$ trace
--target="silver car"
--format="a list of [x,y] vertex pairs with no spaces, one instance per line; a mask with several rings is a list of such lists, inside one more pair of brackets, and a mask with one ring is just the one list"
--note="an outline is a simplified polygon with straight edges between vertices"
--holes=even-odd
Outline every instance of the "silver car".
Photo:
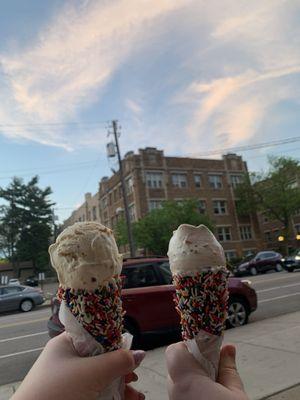
[[0,286],[0,312],[4,312],[16,310],[20,310],[24,312],[27,312],[31,310],[36,306],[44,303],[45,299],[43,292],[39,289],[24,286],[20,285],[16,285],[12,286]]

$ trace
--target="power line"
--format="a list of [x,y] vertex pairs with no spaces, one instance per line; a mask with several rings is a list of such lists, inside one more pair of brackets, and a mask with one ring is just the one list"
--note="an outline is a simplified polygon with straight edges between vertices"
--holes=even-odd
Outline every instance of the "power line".
[[[52,171],[50,170],[52,170],[51,166],[41,166],[39,167],[35,166],[37,167],[27,168],[22,168],[22,170],[18,169],[8,170],[2,170],[2,173],[17,173],[20,171],[26,171],[28,172],[33,171],[31,172],[42,170],[44,169]],[[92,164],[98,160],[90,160],[88,161],[84,161],[76,163],[63,164],[57,165],[56,164],[55,169],[60,168],[68,168],[74,166],[81,166],[89,164]]]
[[13,124],[8,123],[4,124],[0,124],[0,129],[3,128],[18,128],[31,127],[35,127],[46,126],[44,127],[51,126],[64,126],[73,125],[77,126],[92,125],[101,125],[106,124],[110,121],[94,121],[76,122],[73,121],[69,122],[54,122],[34,123]]
[[210,155],[223,154],[226,152],[238,152],[254,150],[263,148],[272,147],[284,144],[297,142],[300,141],[300,137],[294,137],[290,138],[266,142],[258,143],[250,145],[241,146],[237,147],[231,147],[213,150],[211,150],[201,153],[195,153],[189,155],[191,156],[195,156],[199,157],[206,156]]

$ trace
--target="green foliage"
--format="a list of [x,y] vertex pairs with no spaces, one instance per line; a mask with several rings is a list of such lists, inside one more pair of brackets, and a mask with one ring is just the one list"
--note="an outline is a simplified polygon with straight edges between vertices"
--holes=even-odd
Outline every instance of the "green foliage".
[[291,218],[300,208],[300,165],[299,161],[290,158],[281,157],[277,158],[269,158],[269,170],[265,173],[253,173],[246,177],[236,190],[236,195],[238,199],[237,204],[238,213],[242,215],[257,211],[262,212],[271,219],[281,222],[285,229],[287,235],[289,231]]
[[[181,202],[171,201],[164,202],[162,208],[153,210],[140,220],[132,225],[134,239],[136,247],[141,247],[147,250],[148,252],[159,255],[165,255],[167,252],[168,244],[173,232],[180,224],[185,223],[195,225],[203,224],[212,229],[212,225],[207,216],[200,214],[198,210],[198,202],[194,199],[189,199]],[[118,244],[124,244],[128,243],[126,227],[125,221],[121,221],[117,226],[116,231],[116,235]]]
[[48,258],[47,251],[51,234],[52,213],[51,208],[53,204],[49,201],[48,197],[52,193],[49,186],[44,189],[38,188],[38,177],[34,176],[26,185],[20,178],[13,178],[11,184],[6,188],[0,188],[0,195],[7,203],[0,208],[0,249],[7,258],[14,263],[17,261],[32,261],[34,268],[38,270],[44,267],[48,262]]

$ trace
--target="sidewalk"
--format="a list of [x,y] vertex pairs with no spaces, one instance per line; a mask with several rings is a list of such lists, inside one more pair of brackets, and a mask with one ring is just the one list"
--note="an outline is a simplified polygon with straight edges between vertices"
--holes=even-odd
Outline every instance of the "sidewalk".
[[[300,311],[297,312],[253,323],[243,327],[225,331],[225,342],[235,343],[237,347],[238,363],[239,371],[244,382],[250,400],[293,400],[300,399]],[[145,393],[147,400],[168,400],[166,389],[166,371],[164,359],[164,347],[149,351],[143,365],[138,369],[139,381],[135,386]],[[0,400],[8,400],[13,394],[18,383],[0,386]]]

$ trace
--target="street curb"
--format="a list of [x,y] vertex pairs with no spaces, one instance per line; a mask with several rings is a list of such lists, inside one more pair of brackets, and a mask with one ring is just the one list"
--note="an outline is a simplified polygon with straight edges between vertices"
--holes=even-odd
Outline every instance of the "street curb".
[[300,390],[300,382],[296,384],[295,384],[284,389],[280,390],[268,395],[261,398],[258,400],[267,400],[272,398],[273,397],[284,393],[295,388],[299,387]]

